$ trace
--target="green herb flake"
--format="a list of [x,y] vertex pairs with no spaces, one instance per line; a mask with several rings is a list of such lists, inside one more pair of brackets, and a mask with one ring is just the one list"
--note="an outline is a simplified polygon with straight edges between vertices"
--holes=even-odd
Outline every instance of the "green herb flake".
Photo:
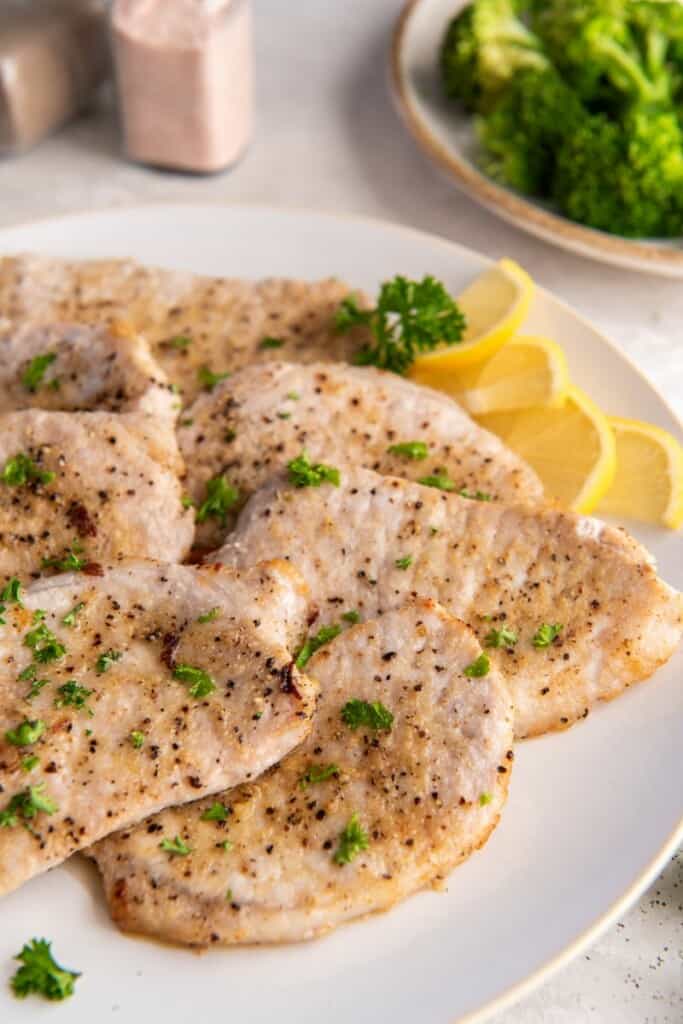
[[159,843],[159,847],[165,852],[172,856],[187,856],[193,851],[182,839],[178,834],[173,840],[164,839]]
[[122,652],[110,649],[99,656],[96,662],[95,669],[98,674],[104,674],[111,666],[122,658]]
[[340,773],[339,767],[333,763],[328,764],[311,764],[304,774],[299,778],[299,787],[303,790],[309,786],[324,782],[334,777],[338,777]]
[[0,474],[0,480],[10,486],[20,486],[30,483],[48,484],[54,480],[55,476],[54,472],[43,470],[26,454],[19,453],[6,462]]
[[55,568],[61,572],[81,572],[88,562],[88,558],[79,557],[83,547],[76,541],[64,555],[60,557],[43,558],[41,565],[42,568]]
[[[222,848],[224,852],[228,853],[234,849],[234,843],[227,839],[226,839],[216,844],[218,848]],[[228,890],[229,895],[228,898],[231,899],[232,897],[231,890]]]
[[341,632],[341,627],[336,625],[321,627],[314,636],[307,638],[295,658],[295,664],[298,669],[302,671],[315,652],[338,636]]
[[369,842],[369,836],[362,827],[357,813],[354,813],[339,837],[337,849],[333,856],[333,861],[340,866],[351,863],[359,853],[368,848]]
[[51,952],[51,943],[43,939],[33,939],[26,945],[15,958],[23,965],[16,971],[10,982],[13,993],[18,998],[24,998],[31,994],[38,994],[51,1001],[61,1001],[73,995],[75,982],[81,973],[66,969],[56,962]]
[[298,457],[290,461],[287,465],[290,481],[295,487],[300,488],[311,486],[318,487],[325,483],[329,483],[335,486],[340,486],[340,473],[337,468],[321,463],[311,463],[306,452],[302,451]]
[[518,637],[517,633],[513,630],[506,627],[499,629],[492,628],[484,639],[484,646],[488,648],[508,648],[512,647],[517,643]]
[[223,804],[219,802],[214,802],[211,807],[205,810],[200,816],[200,820],[205,821],[213,821],[222,822],[228,819],[229,812],[228,808]]
[[284,341],[276,337],[266,336],[260,342],[259,348],[263,350],[276,349],[283,347]]
[[186,335],[179,335],[169,339],[166,344],[171,348],[178,350],[186,350],[192,343],[192,339]]
[[289,420],[291,417],[291,413],[287,411],[280,411],[277,413],[277,417],[282,420]]
[[286,394],[285,398],[288,400],[295,401],[300,400],[301,396],[297,391],[291,391]]
[[412,556],[408,555],[395,560],[394,564],[397,569],[403,570],[407,570],[411,565],[413,560]]
[[220,608],[216,606],[212,608],[208,611],[199,616],[196,621],[201,624],[209,623],[215,620],[220,614]]
[[20,820],[24,823],[33,820],[40,812],[50,815],[58,811],[58,807],[45,793],[45,783],[38,783],[14,795],[9,802],[4,810],[0,812],[0,828],[16,826]]
[[188,509],[194,507],[196,503],[189,495],[183,495],[181,498],[181,504],[183,508]]
[[62,624],[68,627],[74,627],[76,623],[76,618],[85,606],[85,602],[79,602],[62,618]]
[[134,749],[140,749],[143,747],[145,740],[145,736],[143,732],[135,730],[130,733],[129,739]]
[[455,491],[455,483],[445,474],[433,474],[420,478],[417,482],[421,485],[438,489],[443,491],[450,492]]
[[31,755],[23,759],[21,763],[21,768],[22,772],[26,773],[30,773],[34,768],[38,766],[39,762],[39,757],[35,755]]
[[43,734],[46,727],[45,722],[39,719],[33,720],[25,719],[21,724],[14,729],[9,730],[5,732],[5,738],[6,742],[15,746],[22,747],[29,746],[35,743]]
[[7,583],[0,593],[0,602],[11,604],[16,604],[23,607],[23,603],[21,599],[21,581],[16,577],[12,577]]
[[206,489],[206,498],[197,512],[196,521],[200,524],[210,518],[218,518],[224,527],[227,522],[227,514],[239,501],[239,491],[234,487],[222,476],[217,476],[207,482]]
[[464,488],[462,488],[457,491],[458,495],[467,499],[488,502],[492,501],[492,497],[489,493],[478,490],[471,492]]
[[204,365],[197,370],[197,378],[204,390],[211,392],[215,386],[230,376],[230,372],[214,373],[208,366]]
[[57,357],[56,353],[45,353],[34,357],[29,363],[21,378],[22,385],[28,392],[35,393],[42,382],[48,367],[56,361]]
[[393,725],[394,719],[393,713],[383,705],[379,700],[371,703],[360,699],[351,699],[342,707],[341,716],[343,721],[350,729],[355,730],[362,726],[377,731],[390,731]]
[[484,653],[482,653],[462,671],[467,678],[480,678],[486,676],[490,669],[490,658]]
[[43,622],[39,622],[35,627],[24,636],[23,644],[33,650],[33,660],[40,664],[46,664],[61,659],[66,653],[66,648]]
[[425,460],[428,456],[428,447],[424,442],[418,441],[413,441],[409,442],[404,442],[391,445],[387,450],[388,454],[394,455],[416,461]]
[[[28,702],[36,697],[49,682],[49,679],[37,679],[33,678],[31,682],[31,686],[25,698]],[[27,670],[19,676],[20,680]],[[35,666],[29,666],[34,669],[35,669]]]
[[173,670],[173,677],[189,685],[188,692],[191,697],[199,699],[207,696],[215,691],[216,687],[213,679],[207,672],[202,669],[185,664],[178,664]]
[[480,806],[485,806],[491,803],[493,798],[492,794],[488,792],[482,792],[479,797],[479,802],[478,800]]
[[94,713],[91,708],[87,705],[87,699],[95,692],[81,685],[75,680],[70,680],[57,688],[57,692],[58,696],[55,700],[55,707],[59,708],[72,707],[80,711],[85,711],[91,718]]
[[543,623],[538,628],[532,639],[532,643],[534,647],[540,649],[549,647],[558,637],[564,626],[556,622],[555,624]]
[[361,619],[360,613],[356,610],[351,610],[346,612],[341,615],[342,620],[350,624],[358,624]]

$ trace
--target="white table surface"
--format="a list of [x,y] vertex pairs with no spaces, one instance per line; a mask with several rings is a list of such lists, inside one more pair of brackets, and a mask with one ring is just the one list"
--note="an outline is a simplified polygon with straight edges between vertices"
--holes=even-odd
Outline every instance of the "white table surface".
[[[392,23],[400,7],[398,0],[256,0],[257,125],[253,145],[239,166],[225,176],[198,178],[152,171],[126,163],[120,155],[116,119],[106,107],[19,159],[0,162],[0,227],[61,213],[169,199],[193,202],[262,203],[355,213],[400,222],[446,236],[494,257],[513,256],[541,283],[575,306],[614,339],[651,378],[679,414],[683,416],[683,283],[613,269],[559,251],[510,227],[472,203],[439,176],[415,150],[392,108],[387,82],[386,61]],[[683,860],[679,855],[627,916],[586,953],[513,1008],[496,1018],[497,1024],[677,1024],[683,1020]]]

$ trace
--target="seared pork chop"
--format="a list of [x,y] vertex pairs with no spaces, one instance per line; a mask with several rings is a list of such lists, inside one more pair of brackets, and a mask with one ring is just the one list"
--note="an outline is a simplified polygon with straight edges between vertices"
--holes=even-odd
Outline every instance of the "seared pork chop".
[[160,368],[152,357],[146,341],[122,324],[109,327],[66,324],[29,325],[6,325],[0,332],[0,408],[4,412],[29,408],[72,411],[142,412],[174,426],[180,403]]
[[[195,945],[308,940],[350,919],[386,908],[427,885],[438,883],[454,867],[485,842],[497,822],[505,799],[512,762],[512,712],[509,695],[496,670],[481,678],[468,678],[467,669],[482,653],[472,631],[432,602],[418,601],[347,631],[312,657],[306,670],[320,682],[321,695],[311,734],[297,750],[255,783],[227,791],[218,798],[168,810],[135,828],[111,836],[92,850],[102,874],[112,915],[121,928]],[[170,859],[159,850],[159,838],[178,835],[191,851],[187,857]],[[385,711],[377,729],[357,717],[379,700]]]
[[189,401],[203,388],[211,386],[211,374],[229,373],[251,362],[269,360],[273,355],[303,362],[324,358],[345,359],[368,341],[364,327],[340,336],[333,328],[334,313],[351,288],[335,278],[312,283],[278,278],[256,282],[196,275],[188,272],[146,267],[129,260],[63,261],[35,254],[0,258],[0,317],[23,323],[67,322],[105,325],[124,320],[146,337],[170,381],[182,389],[184,401]]
[[683,603],[681,597],[657,577],[647,552],[624,532],[594,520],[550,509],[506,505],[473,500],[359,469],[343,469],[340,486],[296,489],[280,478],[253,496],[240,516],[237,529],[214,559],[238,567],[268,558],[288,558],[302,573],[321,612],[320,623],[336,622],[344,609],[356,609],[364,619],[391,610],[413,595],[431,596],[471,625],[508,682],[515,707],[515,730],[517,739],[565,727],[586,716],[596,701],[615,697],[633,683],[648,677],[672,655],[681,638]]
[[[70,573],[35,584],[5,606],[0,647],[0,895],[110,833],[168,805],[181,803],[254,778],[300,743],[310,729],[316,686],[294,667],[290,651],[305,629],[308,606],[305,587],[297,573],[285,563],[260,566],[241,574],[217,567],[199,568],[129,560],[95,578]],[[173,838],[154,833],[154,844]]]
[[[277,362],[247,367],[199,399],[186,412],[178,437],[187,467],[187,490],[201,509],[209,481],[223,474],[244,498],[267,481],[274,472],[305,449],[312,462],[355,465],[414,480],[433,475],[446,476],[454,490],[482,491],[496,499],[534,502],[542,497],[542,485],[534,472],[492,434],[482,429],[449,397],[389,373],[370,368],[328,363],[301,365]],[[198,531],[199,546],[215,547],[225,532],[222,519],[207,518]]]
[[74,567],[74,557],[83,567],[125,555],[181,561],[191,546],[193,534],[192,514],[181,505],[182,494],[174,462],[164,462],[166,438],[173,436],[164,429],[153,439],[148,432],[155,424],[150,417],[94,413],[72,413],[26,410],[0,415],[0,579],[39,574],[46,562],[64,563],[64,568]]

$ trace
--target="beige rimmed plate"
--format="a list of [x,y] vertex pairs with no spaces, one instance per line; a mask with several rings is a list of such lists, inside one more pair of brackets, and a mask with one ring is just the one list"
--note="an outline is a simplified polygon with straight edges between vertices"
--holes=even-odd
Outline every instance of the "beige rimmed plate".
[[[596,938],[650,883],[682,838],[683,651],[652,679],[597,710],[572,730],[518,745],[503,822],[483,849],[450,875],[446,892],[422,892],[386,914],[345,926],[313,944],[212,951],[203,955],[123,936],[108,918],[95,868],[81,857],[33,881],[0,901],[0,1023],[13,1024],[49,1020],[51,1024],[206,1024],[226,1020],[240,1024],[446,1024],[478,1022],[528,991]],[[373,294],[381,282],[399,272],[415,279],[432,272],[456,295],[490,263],[481,255],[436,237],[381,222],[259,208],[165,205],[72,216],[0,231],[0,254],[31,250],[66,258],[132,257],[150,264],[237,277],[287,276],[312,279],[335,275]],[[616,347],[556,298],[539,289],[527,325],[530,331],[554,337],[565,347],[573,379],[608,410],[652,421],[680,435],[680,426],[660,396]],[[31,936],[47,936],[64,965],[84,972],[72,1000],[48,1007],[35,999],[15,1002],[6,984],[15,967],[11,959]],[[682,536],[658,529],[637,527],[635,533],[651,550],[666,581],[683,590]]]
[[450,20],[469,0],[409,0],[401,13],[395,30],[391,54],[391,78],[397,106],[416,142],[432,161],[442,169],[458,187],[494,213],[518,227],[555,245],[601,261],[635,270],[675,277],[683,277],[683,239],[631,240],[597,231],[578,224],[553,211],[548,205],[532,200],[495,183],[477,168],[478,148],[471,117],[445,98],[439,82],[438,56],[443,36]]

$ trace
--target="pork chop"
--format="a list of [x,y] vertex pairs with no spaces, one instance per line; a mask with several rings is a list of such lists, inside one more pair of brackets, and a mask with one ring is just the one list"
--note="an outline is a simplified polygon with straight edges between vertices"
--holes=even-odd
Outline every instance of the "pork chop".
[[214,559],[238,567],[268,558],[289,558],[306,579],[321,613],[320,625],[337,621],[342,610],[352,608],[365,618],[389,611],[413,595],[431,596],[473,627],[489,657],[507,679],[515,707],[515,730],[517,739],[565,727],[586,716],[596,701],[613,698],[632,684],[649,676],[672,655],[681,638],[683,603],[681,597],[657,577],[648,553],[624,532],[594,520],[550,509],[506,505],[473,500],[359,469],[342,470],[341,485],[296,489],[281,479],[256,493],[242,512],[237,529]]
[[[483,678],[468,678],[467,669],[482,653],[472,631],[432,602],[419,601],[347,631],[312,657],[306,670],[320,682],[321,696],[311,735],[294,753],[254,783],[225,792],[218,798],[168,810],[135,828],[110,837],[92,850],[102,874],[112,915],[122,929],[195,945],[308,940],[350,919],[387,908],[425,886],[441,882],[448,872],[484,843],[497,822],[505,800],[512,763],[512,711],[507,691],[495,669]],[[169,859],[159,849],[159,838],[179,835],[191,852],[186,857]],[[382,722],[357,719],[378,701],[382,704]]]
[[84,567],[125,555],[181,561],[193,543],[192,513],[181,505],[182,492],[173,463],[158,461],[165,456],[165,441],[149,436],[150,417],[135,416],[126,417],[105,413],[72,413],[26,410],[0,415],[0,579],[39,574],[47,560],[75,568],[74,559]]
[[351,288],[336,279],[308,282],[285,279],[268,279],[256,282],[196,275],[188,272],[147,267],[130,260],[64,261],[38,255],[22,255],[0,259],[0,318],[27,323],[57,321],[107,326],[122,319],[147,338],[157,359],[172,383],[182,389],[184,401],[189,402],[201,389],[211,387],[212,376],[232,372],[251,362],[267,360],[275,356],[303,362],[324,358],[344,360],[368,341],[364,327],[341,336],[333,328],[334,313]]
[[[355,465],[414,480],[435,475],[447,478],[452,488],[484,492],[496,499],[533,502],[542,499],[542,485],[533,471],[492,434],[482,429],[449,397],[393,374],[370,368],[328,363],[301,365],[275,362],[245,368],[196,401],[187,411],[179,431],[179,442],[186,465],[186,488],[201,510],[210,481],[223,474],[244,498],[268,480],[271,475],[304,449],[312,462]],[[219,516],[199,523],[198,542],[207,549],[218,544],[226,531]]]
[[93,578],[71,573],[38,582],[5,606],[0,649],[0,896],[109,833],[170,805],[181,803],[254,778],[292,749],[309,732],[317,687],[294,667],[290,650],[305,628],[308,606],[305,586],[291,566],[276,563],[237,573],[216,567],[206,568],[128,561]]
[[152,357],[146,341],[121,323],[109,327],[66,324],[28,325],[8,325],[0,331],[0,407],[3,412],[29,408],[71,411],[141,412],[174,426],[180,404],[163,372]]

